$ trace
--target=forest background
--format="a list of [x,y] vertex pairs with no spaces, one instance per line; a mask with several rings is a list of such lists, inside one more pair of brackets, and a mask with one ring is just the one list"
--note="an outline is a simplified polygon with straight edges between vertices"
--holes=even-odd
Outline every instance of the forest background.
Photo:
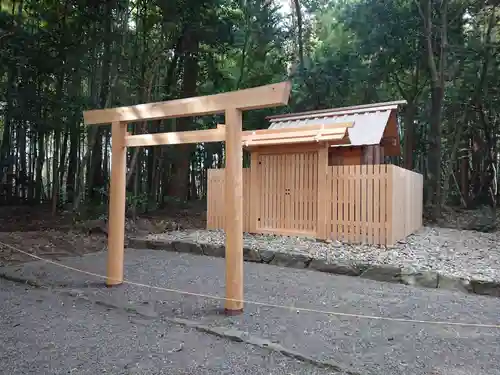
[[[491,214],[499,199],[498,181],[500,120],[496,108],[500,108],[499,7],[495,1],[459,0],[293,0],[289,1],[265,0],[81,0],[1,1],[0,14],[0,204],[49,205],[53,215],[63,211],[105,213],[107,209],[111,143],[109,127],[84,127],[82,111],[225,92],[286,80],[293,69],[291,101],[289,107],[245,113],[244,129],[267,128],[266,116],[277,113],[318,109],[406,99],[399,116],[402,154],[390,162],[424,174],[426,219],[436,222],[452,208],[472,209],[486,206]],[[222,143],[132,149],[128,155],[127,188],[128,213],[134,216],[186,202],[202,202],[206,197],[207,169],[224,166]],[[218,116],[137,123],[132,125],[135,133],[207,129],[224,120]]]

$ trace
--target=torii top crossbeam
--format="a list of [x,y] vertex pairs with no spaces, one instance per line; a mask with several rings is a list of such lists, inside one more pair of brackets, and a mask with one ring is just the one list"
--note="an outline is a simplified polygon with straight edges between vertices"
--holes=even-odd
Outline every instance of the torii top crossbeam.
[[281,83],[273,84],[231,92],[216,94],[207,96],[187,98],[161,102],[151,103],[108,109],[104,109],[84,111],[84,123],[87,125],[96,125],[116,122],[131,123],[129,122],[185,117],[206,115],[223,113],[228,109],[246,110],[259,109],[285,105],[288,103],[291,87],[290,81]]

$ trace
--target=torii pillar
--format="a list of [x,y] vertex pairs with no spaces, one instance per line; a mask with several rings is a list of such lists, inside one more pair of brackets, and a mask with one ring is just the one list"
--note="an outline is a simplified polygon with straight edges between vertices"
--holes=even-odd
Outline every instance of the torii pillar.
[[225,312],[229,315],[236,315],[243,311],[243,214],[243,165],[242,138],[242,114],[240,110],[236,109],[226,110],[226,156],[225,179],[225,193],[226,199],[225,206],[226,260],[226,297],[231,296],[235,300],[225,299]]

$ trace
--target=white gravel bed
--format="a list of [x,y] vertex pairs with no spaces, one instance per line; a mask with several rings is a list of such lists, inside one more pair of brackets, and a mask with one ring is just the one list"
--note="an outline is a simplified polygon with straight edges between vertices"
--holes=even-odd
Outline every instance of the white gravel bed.
[[[381,264],[391,265],[416,271],[431,270],[449,276],[488,281],[500,280],[500,233],[484,233],[443,228],[430,228],[426,227],[393,247],[386,247],[366,245],[353,245],[336,242],[327,243],[308,238],[245,234],[244,239],[245,246],[262,250],[271,250],[283,252],[291,251],[306,253],[310,256],[317,259],[325,259],[330,263],[342,262],[366,264],[370,265]],[[188,240],[203,244],[224,245],[225,241],[225,235],[223,231],[218,231],[198,230],[200,231],[176,231],[148,236],[148,239],[169,241]]]

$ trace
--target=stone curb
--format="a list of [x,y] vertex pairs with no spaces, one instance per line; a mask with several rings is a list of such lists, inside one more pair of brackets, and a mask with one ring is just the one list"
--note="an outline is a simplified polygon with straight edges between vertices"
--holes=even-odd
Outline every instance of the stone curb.
[[341,364],[331,361],[327,361],[314,358],[297,351],[285,347],[275,342],[253,335],[248,332],[232,327],[206,325],[194,320],[166,316],[157,311],[154,306],[147,303],[136,303],[132,305],[121,303],[112,299],[104,299],[87,294],[84,290],[74,289],[66,290],[56,291],[56,293],[99,305],[109,309],[115,309],[122,310],[130,314],[134,314],[144,319],[140,321],[133,319],[131,321],[141,324],[146,324],[150,321],[158,319],[194,329],[201,332],[230,340],[236,342],[241,342],[258,347],[262,349],[280,353],[290,358],[303,362],[311,364],[317,367],[329,369],[335,373],[347,375],[361,375],[357,372],[342,368]]
[[[461,278],[446,276],[434,271],[421,271],[413,269],[396,267],[391,265],[372,265],[359,263],[357,264],[346,262],[329,263],[324,259],[316,259],[300,252],[278,252],[271,250],[257,249],[244,247],[243,252],[245,261],[302,269],[308,269],[331,274],[358,277],[377,281],[403,284],[412,286],[457,291],[464,293],[500,297],[500,281],[469,280]],[[195,243],[188,241],[172,241],[152,240],[137,238],[129,239],[128,247],[136,249],[150,249],[219,257],[225,257],[225,246]]]
[[346,375],[359,375],[359,373],[349,370],[344,369],[338,364],[331,361],[322,361],[303,354],[297,351],[289,349],[275,342],[252,335],[245,331],[234,328],[211,326],[201,324],[195,321],[179,318],[164,318],[164,319],[173,323],[195,329],[202,332],[224,338],[236,342],[241,342],[261,348],[280,353],[288,357],[322,368],[329,369],[335,373],[340,373]]

